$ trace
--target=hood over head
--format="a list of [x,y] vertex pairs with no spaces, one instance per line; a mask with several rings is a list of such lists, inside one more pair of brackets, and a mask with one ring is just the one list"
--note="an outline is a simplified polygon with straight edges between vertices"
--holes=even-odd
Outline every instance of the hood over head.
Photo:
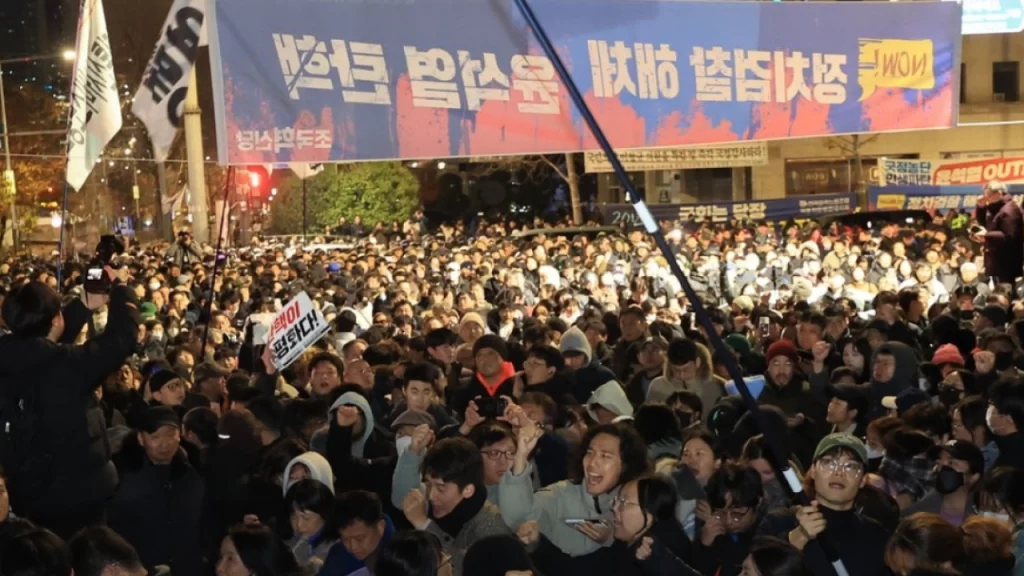
[[287,496],[287,492],[294,483],[289,481],[290,473],[295,464],[303,464],[309,471],[309,478],[317,481],[327,486],[334,494],[334,477],[332,469],[326,458],[315,452],[310,451],[297,456],[288,463],[284,471],[282,484],[284,495]]
[[365,422],[365,427],[360,437],[354,440],[352,447],[352,455],[357,458],[362,458],[363,456],[365,445],[373,431],[375,424],[374,417],[368,401],[365,397],[356,392],[346,392],[339,397],[331,406],[328,413],[328,421],[331,422],[335,419],[334,414],[337,409],[342,406],[355,406],[362,412]]

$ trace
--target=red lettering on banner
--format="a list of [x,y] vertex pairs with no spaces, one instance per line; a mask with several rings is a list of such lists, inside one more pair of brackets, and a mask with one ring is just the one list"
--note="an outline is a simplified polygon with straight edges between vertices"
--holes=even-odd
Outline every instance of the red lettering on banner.
[[968,162],[960,162],[940,165],[935,171],[932,180],[933,185],[980,185],[997,179],[1005,183],[1019,183],[1024,182],[1024,158],[995,158]]

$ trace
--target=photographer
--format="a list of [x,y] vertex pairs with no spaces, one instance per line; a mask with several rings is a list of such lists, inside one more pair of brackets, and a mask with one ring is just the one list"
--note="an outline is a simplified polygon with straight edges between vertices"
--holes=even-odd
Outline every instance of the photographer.
[[[118,285],[103,293],[84,293],[61,310],[60,295],[44,283],[30,282],[12,291],[3,302],[2,317],[11,334],[0,338],[0,414],[8,430],[0,439],[5,468],[9,471],[8,483],[12,509],[66,538],[85,526],[102,522],[104,506],[117,485],[117,473],[111,461],[101,412],[88,410],[96,401],[95,392],[107,376],[116,371],[135,348],[139,322],[135,295],[130,288]],[[78,346],[72,344],[94,312],[108,306],[106,331]],[[101,269],[108,287],[114,278],[110,267]]]
[[202,262],[202,256],[192,243],[192,239],[189,232],[183,230],[178,233],[177,241],[170,246],[165,256],[167,259],[180,266],[188,266],[193,264]]

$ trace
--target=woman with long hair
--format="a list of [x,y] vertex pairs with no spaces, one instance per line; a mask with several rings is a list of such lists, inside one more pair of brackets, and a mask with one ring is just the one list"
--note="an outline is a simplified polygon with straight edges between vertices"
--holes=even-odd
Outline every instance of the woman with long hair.
[[660,475],[647,475],[624,484],[613,504],[613,534],[616,541],[612,548],[616,556],[616,574],[625,576],[635,574],[658,575],[683,574],[698,574],[687,563],[690,557],[690,543],[675,515],[678,498],[674,482]]
[[221,543],[219,559],[216,566],[216,576],[302,576],[303,572],[292,553],[278,537],[265,525],[238,525],[231,529]]

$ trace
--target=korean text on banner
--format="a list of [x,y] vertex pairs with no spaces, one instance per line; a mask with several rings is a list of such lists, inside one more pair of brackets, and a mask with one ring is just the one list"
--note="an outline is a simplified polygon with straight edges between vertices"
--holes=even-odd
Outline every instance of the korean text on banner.
[[1024,182],[1024,158],[995,158],[964,162],[950,162],[944,163],[935,170],[931,184],[939,186],[976,185],[983,185],[995,179],[1007,183],[1017,183]]
[[879,161],[880,167],[880,182],[881,186],[892,185],[899,185],[922,186],[931,184],[934,162],[927,160],[908,160],[884,158]]
[[[838,194],[796,196],[780,199],[746,202],[727,202],[680,204],[649,204],[648,207],[656,220],[681,221],[685,223],[693,223],[709,221],[716,224],[724,224],[733,220],[748,221],[776,221],[794,218],[815,218],[852,212],[855,205],[856,197],[854,193]],[[643,226],[631,204],[608,204],[603,207],[604,224],[611,226],[625,226],[629,228],[637,228]]]
[[175,0],[163,26],[164,34],[157,45],[134,99],[132,111],[145,125],[152,141],[154,156],[157,161],[165,161],[178,129],[183,125],[183,105],[187,92],[203,29],[206,0]]
[[[220,158],[230,164],[247,164],[491,156],[588,151],[599,149],[570,103],[565,88],[511,1],[435,0],[428,2],[324,2],[320,0],[217,0],[208,14]],[[616,149],[670,148],[840,134],[946,128],[956,126],[961,10],[957,3],[802,3],[599,0],[532,0],[534,8]]]
[[[953,209],[974,212],[981,191],[980,187],[960,185],[961,186],[903,186],[871,187],[868,191],[868,201],[870,210],[922,210],[942,212]],[[1010,185],[1008,189],[1010,193],[1020,203],[1024,202],[1024,185]]]
[[98,0],[83,0],[78,29],[78,38],[72,85],[71,108],[67,149],[67,183],[76,190],[80,190],[106,146],[123,125],[115,75],[102,2]]
[[[740,143],[723,146],[709,146],[690,148],[633,150],[616,151],[626,171],[671,170],[707,168],[726,168],[759,166],[768,164],[768,152],[766,142]],[[606,155],[598,150],[584,155],[586,173],[610,173],[614,171]]]
[[271,325],[267,340],[272,350],[274,366],[280,371],[296,360],[305,350],[328,332],[329,326],[320,311],[314,307],[308,295],[303,292],[294,298],[277,314]]

